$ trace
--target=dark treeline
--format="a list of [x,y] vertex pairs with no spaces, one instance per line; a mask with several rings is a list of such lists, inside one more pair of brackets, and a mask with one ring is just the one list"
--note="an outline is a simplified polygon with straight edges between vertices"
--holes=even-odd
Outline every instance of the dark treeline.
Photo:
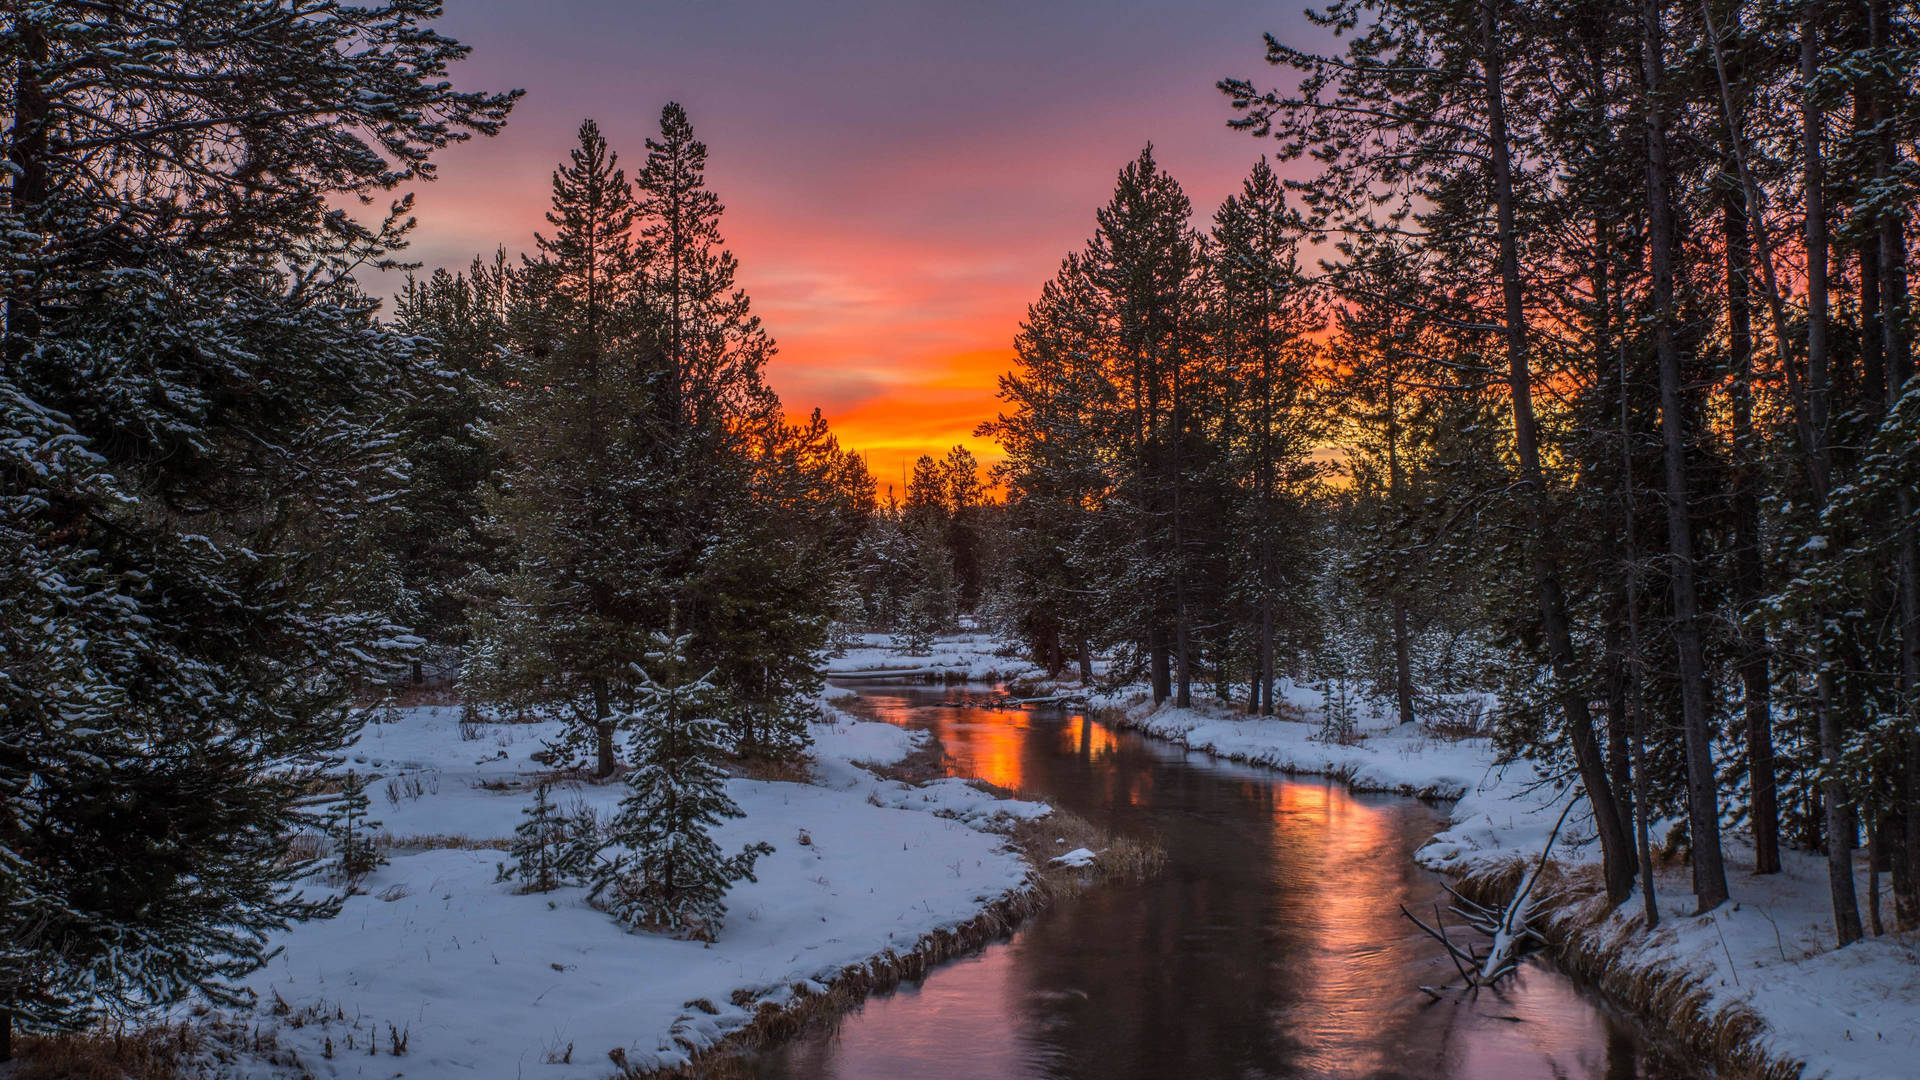
[[[1920,479],[1920,395],[1912,391],[1909,217],[1916,195],[1915,10],[1892,0],[1782,4],[1354,0],[1314,16],[1348,44],[1325,56],[1267,42],[1278,88],[1228,79],[1234,126],[1270,140],[1282,165],[1260,164],[1204,231],[1150,151],[1126,167],[1086,249],[1070,256],[1030,309],[992,433],[1006,446],[1008,604],[1041,659],[1060,671],[1072,655],[1115,649],[1120,678],[1146,678],[1157,698],[1186,704],[1200,687],[1270,713],[1274,676],[1361,678],[1401,720],[1448,718],[1456,690],[1497,691],[1496,737],[1577,779],[1588,800],[1610,898],[1623,902],[1650,861],[1648,822],[1680,819],[1669,843],[1689,854],[1701,909],[1724,902],[1731,872],[1777,873],[1783,845],[1827,852],[1839,942],[1880,930],[1884,872],[1897,928],[1920,927],[1920,625],[1913,494]],[[1867,848],[1871,896],[1855,896],[1853,853]]]

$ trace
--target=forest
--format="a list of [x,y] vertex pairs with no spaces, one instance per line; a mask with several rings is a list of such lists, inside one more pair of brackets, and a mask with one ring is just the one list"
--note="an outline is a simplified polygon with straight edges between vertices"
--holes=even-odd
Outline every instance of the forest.
[[[1908,218],[1915,196],[1912,12],[1891,3],[1729,5],[1334,3],[1313,18],[1349,41],[1343,52],[1309,53],[1268,37],[1274,86],[1224,79],[1234,127],[1262,140],[1279,163],[1311,163],[1305,179],[1280,180],[1263,160],[1201,231],[1178,183],[1147,151],[1125,168],[1085,250],[1069,255],[1029,309],[990,433],[1006,447],[1006,612],[1054,669],[1090,649],[1119,649],[1162,699],[1188,706],[1196,685],[1269,714],[1274,672],[1357,675],[1409,722],[1470,687],[1499,694],[1489,726],[1505,750],[1554,763],[1584,791],[1611,901],[1653,889],[1649,821],[1685,819],[1666,839],[1689,856],[1699,910],[1726,902],[1730,872],[1777,873],[1783,844],[1827,853],[1838,944],[1883,931],[1881,873],[1901,931],[1920,924],[1920,622],[1915,539],[1920,396],[1913,393]],[[1852,853],[1866,848],[1871,896],[1857,896]],[[1726,833],[1739,833],[1740,865],[1728,866]]]
[[[1051,686],[1296,721],[1283,682],[1326,686],[1325,739],[1352,737],[1334,688],[1450,738],[1482,738],[1584,796],[1569,832],[1598,849],[1604,897],[1657,925],[1656,865],[1684,858],[1698,913],[1730,902],[1730,876],[1780,874],[1784,850],[1825,856],[1835,946],[1920,926],[1920,392],[1915,390],[1909,218],[1920,194],[1920,25],[1896,0],[1643,0],[1338,0],[1310,15],[1325,49],[1266,38],[1264,78],[1220,80],[1219,119],[1257,162],[1208,219],[1149,145],[1120,167],[1109,199],[1027,308],[978,445],[922,456],[895,487],[817,411],[794,415],[765,377],[777,345],[752,305],[688,110],[670,102],[626,161],[591,118],[553,169],[544,226],[523,253],[510,235],[457,271],[407,262],[413,198],[447,148],[502,131],[522,93],[456,89],[448,74],[470,49],[431,28],[439,4],[35,0],[4,15],[0,240],[0,1063],[16,1032],[76,1031],[197,1000],[238,1007],[289,927],[336,914],[388,854],[367,839],[368,790],[346,750],[405,695],[453,686],[467,725],[496,716],[561,724],[540,763],[582,783],[622,785],[619,805],[597,820],[533,792],[499,874],[521,893],[579,887],[623,928],[710,943],[769,843],[725,854],[710,833],[742,815],[727,778],[807,766],[828,658],[879,636],[910,657],[961,626],[1005,636]],[[362,281],[401,270],[399,296],[374,297]]]

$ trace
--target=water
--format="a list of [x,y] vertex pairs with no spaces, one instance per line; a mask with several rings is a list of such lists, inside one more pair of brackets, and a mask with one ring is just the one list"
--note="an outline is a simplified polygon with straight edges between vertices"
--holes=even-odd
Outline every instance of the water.
[[1400,915],[1399,904],[1427,914],[1442,896],[1437,877],[1415,866],[1409,855],[1442,825],[1436,809],[1410,798],[1349,794],[1342,785],[1220,763],[1068,713],[992,708],[981,691],[865,686],[855,711],[938,735],[954,772],[1031,793],[1117,834],[1156,837],[1170,856],[1165,872],[1147,883],[1105,883],[1031,920],[1008,941],[951,964],[762,1056],[755,1071],[770,1080],[1011,1080],[1015,1078],[1327,1078],[1444,1080],[1688,1078],[1706,1075],[1651,1050],[1639,1030],[1557,973],[1532,963],[1499,992],[1432,1002],[1416,988],[1457,978],[1437,946]]

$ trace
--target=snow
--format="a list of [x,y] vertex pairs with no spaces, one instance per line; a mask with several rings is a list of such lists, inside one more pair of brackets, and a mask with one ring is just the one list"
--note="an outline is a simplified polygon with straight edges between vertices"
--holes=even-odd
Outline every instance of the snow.
[[1055,864],[1078,868],[1092,865],[1096,858],[1096,853],[1084,847],[1078,847],[1062,855],[1054,857],[1048,862]]
[[[336,919],[300,925],[272,942],[283,951],[250,981],[261,997],[259,1022],[316,1077],[605,1076],[611,1050],[638,1068],[675,1064],[750,1020],[759,1000],[786,1001],[799,985],[817,992],[843,969],[962,923],[1027,881],[1028,865],[991,828],[1049,812],[1044,805],[1006,800],[957,780],[919,788],[881,779],[852,762],[894,762],[914,749],[918,736],[888,725],[854,720],[829,708],[829,722],[816,725],[816,783],[728,780],[746,816],[714,831],[725,852],[762,839],[777,849],[757,863],[758,882],[741,882],[729,893],[726,925],[712,945],[625,932],[609,916],[586,905],[583,888],[519,896],[494,876],[529,794],[530,754],[559,732],[558,724],[486,724],[463,732],[454,707],[402,709],[398,723],[369,725],[349,752],[351,768],[380,776],[369,788],[374,813],[393,843],[391,863],[372,874]],[[556,802],[611,811],[625,785],[572,783],[554,787]],[[390,1054],[396,1037],[406,1040],[401,1061]]]
[[[1757,1015],[1767,1028],[1760,1041],[1772,1057],[1804,1062],[1806,1076],[1837,1080],[1871,1080],[1914,1075],[1915,1054],[1920,1054],[1920,941],[1915,935],[1890,933],[1836,949],[1824,855],[1783,850],[1783,871],[1774,875],[1751,875],[1752,850],[1737,833],[1724,845],[1732,900],[1705,916],[1696,915],[1689,870],[1684,864],[1664,869],[1655,878],[1662,924],[1651,934],[1644,932],[1640,894],[1603,916],[1591,900],[1558,913],[1570,926],[1594,920],[1584,932],[1597,948],[1619,951],[1621,969],[1679,972],[1694,976],[1709,996],[1708,1012],[1745,1008]],[[1474,790],[1453,807],[1453,824],[1418,853],[1420,862],[1455,875],[1538,853],[1557,811],[1546,790],[1534,791],[1509,779]],[[1564,864],[1598,863],[1598,846],[1590,843],[1568,850],[1556,846],[1554,859]],[[1864,910],[1867,895],[1865,856],[1856,862],[1857,890]],[[1656,848],[1671,823],[1664,822],[1653,833]],[[1892,922],[1883,882],[1883,917]]]
[[[1132,728],[1191,749],[1287,772],[1333,776],[1347,781],[1354,790],[1388,792],[1444,799],[1458,798],[1479,786],[1497,766],[1490,739],[1445,740],[1433,736],[1420,726],[1387,724],[1360,718],[1353,738],[1343,743],[1322,739],[1322,725],[1317,717],[1322,695],[1310,688],[1279,680],[1277,697],[1305,720],[1248,716],[1213,702],[1187,709],[1153,708],[1143,697],[1095,699],[1094,704],[1118,710],[1108,717],[1119,726]],[[1518,767],[1531,780],[1531,769],[1523,764]]]
[[831,677],[853,677],[926,678],[952,681],[987,682],[1042,677],[1045,673],[1021,657],[999,636],[982,632],[937,636],[925,655],[912,655],[900,649],[894,637],[887,634],[858,634],[858,643],[825,661],[825,672]]

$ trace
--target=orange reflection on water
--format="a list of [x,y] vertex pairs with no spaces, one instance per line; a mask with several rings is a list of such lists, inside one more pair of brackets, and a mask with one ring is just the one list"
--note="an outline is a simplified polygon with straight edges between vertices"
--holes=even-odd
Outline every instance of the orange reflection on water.
[[1014,792],[1022,790],[1025,772],[1021,755],[1027,739],[1028,715],[1020,710],[967,710],[939,710],[932,726],[935,735],[946,749],[950,760],[949,771],[956,775],[979,779]]
[[1276,889],[1275,897],[1287,896],[1286,908],[1275,912],[1276,920],[1294,925],[1296,939],[1306,945],[1292,971],[1298,991],[1297,1004],[1285,1019],[1320,1075],[1369,1077],[1390,1064],[1380,1037],[1381,1002],[1408,993],[1407,974],[1398,944],[1405,934],[1398,907],[1407,891],[1403,860],[1383,851],[1405,845],[1405,836],[1389,813],[1356,799],[1342,784],[1298,781],[1276,785],[1271,812],[1276,875],[1284,875],[1292,890]]
[[1063,745],[1083,759],[1096,759],[1112,752],[1117,745],[1115,737],[1111,730],[1104,725],[1076,714],[1061,728]]

